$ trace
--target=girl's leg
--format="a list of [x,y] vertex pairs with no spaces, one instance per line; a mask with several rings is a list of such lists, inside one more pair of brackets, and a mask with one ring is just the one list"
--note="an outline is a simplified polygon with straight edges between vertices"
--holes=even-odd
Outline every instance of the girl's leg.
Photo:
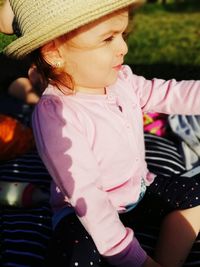
[[46,267],[56,266],[63,267],[70,267],[74,266],[83,267],[98,267],[102,266],[102,262],[100,254],[98,252],[94,243],[82,225],[79,221],[75,214],[64,217],[58,225],[55,230],[47,252],[47,260]]
[[166,216],[161,227],[160,235],[156,249],[156,253],[155,253],[157,261],[165,267],[175,267],[182,266],[185,261],[196,238],[199,232],[200,228],[200,203],[199,198],[200,192],[200,188],[199,177],[195,178],[173,177],[169,178],[163,177],[157,177],[155,181],[150,188],[150,192],[154,194],[160,195],[164,201],[168,204],[172,212],[167,215]]
[[174,211],[167,215],[162,225],[160,235],[156,249],[156,255],[155,253],[156,261],[165,267],[178,267],[183,265],[199,232],[200,226],[200,206],[192,208],[178,211]]

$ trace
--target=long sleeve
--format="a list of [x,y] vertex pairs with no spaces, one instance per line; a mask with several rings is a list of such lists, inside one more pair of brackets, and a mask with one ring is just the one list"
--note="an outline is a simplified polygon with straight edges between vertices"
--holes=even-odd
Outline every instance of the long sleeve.
[[[38,150],[40,155],[44,162],[47,168],[64,195],[69,201],[74,208],[81,222],[93,239],[100,253],[107,258],[109,262],[113,263],[117,266],[141,266],[144,262],[146,258],[146,254],[137,241],[132,230],[124,227],[119,218],[117,210],[113,206],[108,197],[106,192],[102,190],[100,182],[101,178],[101,172],[87,139],[85,130],[77,115],[63,105],[62,101],[57,97],[44,97],[35,109],[33,117],[33,127]],[[64,117],[63,114],[69,114]]]
[[148,80],[141,76],[138,76],[132,73],[131,69],[125,65],[124,70],[123,70],[135,92],[140,100],[140,104],[144,112],[157,112],[169,114],[183,114],[187,115],[196,114],[200,114],[200,107],[199,103],[200,95],[200,81],[190,80],[177,81],[174,79],[166,81],[161,79],[156,79]]

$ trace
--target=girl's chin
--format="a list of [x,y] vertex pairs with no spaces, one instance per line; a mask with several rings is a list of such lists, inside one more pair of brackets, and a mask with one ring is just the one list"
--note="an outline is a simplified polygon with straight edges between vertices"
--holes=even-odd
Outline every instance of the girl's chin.
[[112,78],[110,82],[110,85],[112,85],[117,81],[118,77],[118,72],[120,71],[115,71],[115,73]]

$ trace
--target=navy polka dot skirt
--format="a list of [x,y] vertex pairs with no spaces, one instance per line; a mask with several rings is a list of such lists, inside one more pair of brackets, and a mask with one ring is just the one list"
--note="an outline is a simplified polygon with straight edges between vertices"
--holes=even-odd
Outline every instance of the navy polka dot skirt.
[[[137,237],[137,227],[145,222],[151,223],[152,221],[158,225],[160,224],[164,216],[173,210],[190,208],[199,205],[200,187],[200,177],[195,177],[189,178],[178,176],[169,177],[161,176],[157,176],[154,182],[148,187],[145,195],[143,198],[135,208],[129,212],[120,214],[120,218],[124,225],[133,228]],[[49,251],[46,266],[52,266],[53,260],[58,267],[70,266],[68,267],[76,266],[87,267],[91,266],[100,267],[105,267],[109,266],[103,259],[98,252],[92,239],[81,224],[74,213],[63,218],[56,228],[49,247]]]
[[174,210],[175,209],[185,209],[194,207],[199,205],[200,203],[200,175],[196,175],[198,176],[190,177],[179,176],[169,177],[162,177],[158,176],[153,183],[149,188],[147,192],[148,192],[149,195],[154,195],[161,198],[161,199],[169,208],[170,209]]

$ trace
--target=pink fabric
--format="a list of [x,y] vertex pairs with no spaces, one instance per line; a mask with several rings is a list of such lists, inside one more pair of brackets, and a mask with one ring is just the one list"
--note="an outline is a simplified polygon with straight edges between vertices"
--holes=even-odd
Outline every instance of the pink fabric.
[[[56,88],[49,86],[45,91],[39,103],[35,109],[33,117],[33,127],[39,153],[49,171],[64,197],[56,197],[61,194],[55,188],[55,184],[52,185],[52,204],[55,209],[63,207],[64,203],[63,198],[75,208],[80,220],[93,239],[100,253],[108,258],[110,262],[118,266],[141,266],[146,258],[146,254],[135,239],[133,231],[124,227],[119,218],[118,212],[123,211],[126,205],[137,201],[140,193],[141,185],[141,178],[143,177],[147,186],[153,182],[154,175],[148,172],[145,157],[143,130],[143,112],[199,114],[200,110],[199,100],[200,94],[200,82],[190,81],[178,82],[174,80],[166,81],[159,79],[147,80],[142,77],[134,75],[129,67],[124,66],[119,73],[118,81],[112,86],[108,87],[106,95],[96,95],[80,93],[69,96],[64,95]],[[132,253],[126,253],[127,248]],[[119,260],[117,265],[115,259]]]

